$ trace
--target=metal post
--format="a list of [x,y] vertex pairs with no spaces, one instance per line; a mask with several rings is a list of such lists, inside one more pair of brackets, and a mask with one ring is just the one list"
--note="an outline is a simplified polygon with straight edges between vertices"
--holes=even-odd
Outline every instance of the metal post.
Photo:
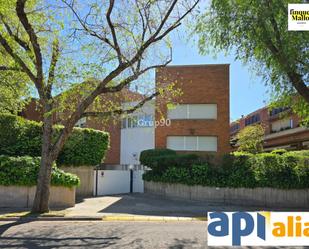
[[95,196],[98,196],[98,167],[100,166],[97,166],[96,169],[96,185],[95,192]]
[[133,172],[134,166],[133,165],[129,165],[130,175],[130,193],[133,193]]
[[133,169],[130,169],[130,193],[133,193]]

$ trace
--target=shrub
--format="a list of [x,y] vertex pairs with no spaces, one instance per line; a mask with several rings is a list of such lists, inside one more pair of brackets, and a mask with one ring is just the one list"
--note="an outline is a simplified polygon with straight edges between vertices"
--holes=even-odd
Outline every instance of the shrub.
[[[37,179],[40,166],[40,157],[32,157],[28,156],[18,157],[0,156],[0,185],[16,185],[33,186],[37,184]],[[66,173],[55,166],[57,165],[55,163],[52,168],[51,185],[58,186],[64,186],[69,187],[78,186],[80,182],[79,178],[75,175],[70,173]]]
[[278,154],[281,155],[287,152],[287,150],[283,149],[276,149],[270,152],[270,153],[274,154]]
[[257,153],[262,151],[263,150],[263,146],[264,128],[260,125],[249,125],[251,126],[247,126],[243,129],[237,134],[237,138],[238,150],[240,151],[244,151],[252,153]]
[[[17,116],[6,114],[0,114],[0,154],[12,156],[23,156],[27,155],[36,157],[41,155],[42,131],[42,124],[32,121],[26,120]],[[104,157],[109,143],[109,137],[108,133],[96,130],[90,129],[75,128],[65,144],[63,149],[60,153],[56,163],[59,165],[71,165],[75,166],[86,165],[95,165],[100,163]],[[58,136],[62,130],[62,126],[54,126],[54,138]]]
[[306,153],[288,152],[283,154],[267,153],[253,154],[240,152],[236,152],[224,157],[223,162],[223,167],[212,167],[207,164],[195,164],[190,167],[182,168],[173,167],[168,169],[164,172],[153,171],[147,172],[143,178],[147,181],[159,181],[175,183],[176,182],[191,185],[200,185],[222,187],[231,187],[235,188],[242,187],[248,188],[263,187],[268,187],[288,189],[309,188],[309,156],[302,156]]
[[151,167],[149,166],[152,165],[155,159],[154,158],[159,156],[172,155],[176,155],[176,153],[174,150],[168,149],[147,149],[149,150],[145,150],[140,153],[140,160],[141,164]]
[[309,150],[302,150],[298,151],[291,151],[287,152],[287,154],[285,155],[298,156],[309,157]]
[[188,168],[198,161],[199,157],[197,155],[193,154],[177,154],[173,155],[169,155],[159,156],[153,158],[151,164],[147,165],[149,167],[156,172],[163,172],[169,168],[171,167],[180,168]]

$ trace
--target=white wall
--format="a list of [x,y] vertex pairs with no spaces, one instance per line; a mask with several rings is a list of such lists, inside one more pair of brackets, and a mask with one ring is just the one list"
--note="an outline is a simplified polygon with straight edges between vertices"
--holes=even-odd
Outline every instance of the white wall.
[[[153,149],[155,145],[154,131],[155,132],[154,126],[150,127],[138,127],[121,129],[121,136],[120,159],[120,164],[139,164],[139,156],[141,151],[148,149]],[[153,103],[149,102],[141,109],[133,113],[132,115],[147,114],[153,115],[153,118],[155,113]]]
[[[130,170],[98,170],[98,177],[97,196],[105,195],[120,194],[126,193],[130,193]],[[144,182],[142,178],[144,171],[142,170],[133,170],[133,192],[139,192],[144,193]],[[96,185],[94,183],[94,196],[96,193]],[[96,174],[94,176],[94,182],[96,183]]]
[[120,163],[123,164],[139,164],[139,156],[141,151],[148,149],[153,149],[154,147],[154,128],[152,127],[143,127],[141,128],[135,128],[123,129],[121,130],[121,134]]

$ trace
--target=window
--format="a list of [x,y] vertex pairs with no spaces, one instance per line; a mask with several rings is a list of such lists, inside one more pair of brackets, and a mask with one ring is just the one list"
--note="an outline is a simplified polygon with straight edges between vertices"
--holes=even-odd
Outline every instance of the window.
[[75,127],[79,127],[82,128],[86,127],[86,118],[85,117],[80,119],[76,122]]
[[271,124],[272,128],[272,132],[277,132],[292,128],[293,124],[293,120],[291,119],[282,119],[284,120],[279,120],[274,122]]
[[233,125],[230,127],[230,132],[233,133],[239,130],[240,128],[240,124],[238,123]]
[[154,126],[153,115],[147,114],[143,114],[141,115],[132,115],[128,117],[123,118],[121,122],[121,128],[124,129],[128,128],[145,127],[150,127]]
[[180,104],[182,105],[177,105],[175,109],[172,109],[168,110],[168,118],[171,119],[217,119],[217,104]]
[[276,116],[276,115],[285,111],[289,109],[289,107],[280,107],[278,108],[273,108],[269,113],[270,116],[273,117],[271,116]]
[[245,126],[250,125],[255,123],[260,122],[260,114],[257,114],[253,115],[249,117],[248,116],[245,120]]
[[184,139],[184,137],[178,136],[168,136],[167,139],[167,148],[174,149],[172,150],[177,150],[182,151],[180,150],[185,150]]
[[123,129],[127,128],[127,118],[123,118],[121,122],[121,128]]
[[187,113],[187,105],[178,105],[173,109],[168,110],[168,118],[171,119],[187,119],[188,114]]
[[167,148],[180,151],[207,151],[216,152],[217,150],[217,137],[215,136],[168,136],[167,139]]

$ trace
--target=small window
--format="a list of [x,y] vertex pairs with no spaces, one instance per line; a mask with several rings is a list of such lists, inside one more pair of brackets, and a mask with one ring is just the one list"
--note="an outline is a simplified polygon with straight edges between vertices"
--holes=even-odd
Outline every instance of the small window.
[[76,122],[75,127],[79,127],[82,128],[86,127],[86,120],[87,122],[86,117],[80,119]]
[[217,119],[217,104],[180,104],[175,107],[175,109],[172,109],[168,110],[168,118],[171,119]]
[[167,148],[173,149],[174,150],[178,150],[180,151],[185,150],[184,143],[184,137],[180,136],[168,136],[167,139]]
[[187,137],[184,137],[185,143],[185,150],[192,151],[196,151],[198,150],[197,141],[197,137],[191,136],[193,137],[189,136],[185,136]]
[[233,133],[239,130],[240,128],[240,127],[239,123],[237,123],[233,125],[230,127],[230,132]]
[[256,114],[251,116],[246,118],[245,121],[245,126],[260,122],[260,114]]
[[167,148],[179,151],[201,151],[216,152],[217,150],[217,137],[215,136],[168,136],[167,139]]
[[168,110],[168,114],[167,114],[169,119],[187,119],[188,114],[187,113],[187,105],[177,105],[174,109],[170,109]]
[[206,136],[204,137],[198,137],[198,150],[201,151],[211,151],[216,152],[217,150],[217,137],[213,136]]
[[217,105],[215,104],[191,104],[193,105],[188,105],[188,119],[217,119]]
[[123,118],[121,124],[121,128],[123,129],[127,128],[127,118]]

